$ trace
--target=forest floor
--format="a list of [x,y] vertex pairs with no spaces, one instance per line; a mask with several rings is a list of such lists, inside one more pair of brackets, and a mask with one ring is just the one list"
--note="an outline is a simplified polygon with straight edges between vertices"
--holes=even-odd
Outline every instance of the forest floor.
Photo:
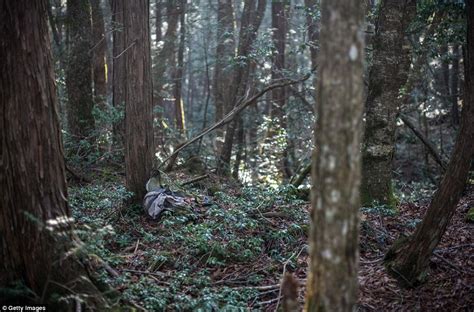
[[[300,301],[303,302],[308,257],[307,238],[310,205],[304,193],[289,187],[274,189],[241,186],[235,182],[222,180],[215,176],[186,187],[180,187],[178,183],[191,179],[190,175],[179,173],[166,178],[170,188],[185,194],[187,209],[166,213],[158,220],[149,219],[140,206],[125,206],[121,204],[129,195],[119,182],[99,182],[70,188],[70,201],[74,216],[78,222],[78,232],[84,243],[85,252],[92,258],[103,260],[96,261],[98,278],[112,290],[109,296],[115,308],[126,306],[145,311],[274,311],[280,303],[280,280],[284,272],[292,272],[301,282]],[[361,249],[359,311],[470,311],[474,306],[474,238],[473,234],[474,224],[466,222],[467,210],[474,205],[474,186],[470,185],[458,206],[453,220],[431,260],[430,273],[427,283],[412,290],[401,289],[393,278],[386,273],[382,259],[389,247],[399,236],[411,233],[426,211],[429,197],[412,202],[413,196],[406,196],[395,213],[383,208],[363,208],[360,245]]]

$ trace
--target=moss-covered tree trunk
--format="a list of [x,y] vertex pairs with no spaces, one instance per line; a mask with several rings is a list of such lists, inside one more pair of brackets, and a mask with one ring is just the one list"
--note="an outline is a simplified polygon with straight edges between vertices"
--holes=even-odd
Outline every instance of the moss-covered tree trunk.
[[66,88],[68,97],[67,108],[67,114],[68,128],[71,135],[74,140],[80,140],[89,137],[94,128],[94,118],[92,114],[93,105],[92,88],[92,55],[91,51],[92,43],[91,18],[90,5],[89,1],[77,0],[67,0],[67,7],[68,55],[68,63],[66,73]]
[[[86,288],[82,288],[86,281],[84,269],[75,260],[75,256],[65,257],[65,252],[71,247],[70,224],[70,211],[67,204],[67,191],[60,129],[57,111],[57,103],[46,8],[48,2],[44,0],[19,0],[13,1],[1,0],[0,5],[0,60],[0,110],[2,114],[0,121],[0,186],[1,190],[0,203],[0,288],[7,287],[9,283],[20,281],[37,295],[37,300],[47,302],[51,293],[71,295],[71,291],[79,294],[85,290],[91,295],[94,287],[90,285]],[[5,298],[4,291],[0,297],[0,303],[11,302],[26,304],[25,298]],[[64,303],[61,310],[67,310]]]
[[461,128],[457,138],[453,152],[444,177],[438,189],[434,195],[427,212],[422,222],[417,228],[414,235],[395,244],[386,255],[387,268],[404,286],[414,286],[424,281],[426,277],[430,257],[441,239],[455,211],[458,202],[465,185],[474,153],[474,43],[474,3],[466,1],[468,15],[467,51],[464,63],[465,67],[465,86],[464,103],[462,113]]
[[360,175],[360,145],[362,133],[363,95],[363,69],[364,47],[362,31],[364,11],[362,6],[356,1],[333,0],[322,1],[321,46],[318,65],[317,100],[316,110],[318,118],[314,132],[316,148],[313,153],[311,230],[309,239],[310,249],[310,258],[306,307],[306,311],[352,311],[357,300],[358,234],[358,222]]
[[153,119],[150,43],[149,14],[149,0],[137,0],[135,1],[125,1],[124,6],[124,26],[125,46],[127,50],[124,54],[125,60],[125,158],[126,183],[127,189],[134,192],[136,201],[141,201],[145,193],[145,185],[152,170],[154,154]]
[[376,31],[373,41],[373,60],[369,75],[368,96],[366,102],[366,125],[363,143],[363,167],[361,193],[362,205],[371,205],[376,202],[394,207],[395,203],[392,187],[392,161],[394,153],[395,141],[396,118],[400,104],[399,96],[400,90],[407,81],[411,59],[410,54],[410,45],[406,37],[407,29],[415,15],[416,9],[416,0],[383,0],[380,4]]

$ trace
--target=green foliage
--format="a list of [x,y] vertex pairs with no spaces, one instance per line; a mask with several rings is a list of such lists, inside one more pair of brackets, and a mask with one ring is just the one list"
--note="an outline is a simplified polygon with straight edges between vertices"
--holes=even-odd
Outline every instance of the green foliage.
[[[141,208],[121,207],[123,201],[128,199],[130,195],[120,184],[104,183],[81,188],[77,187],[70,188],[70,202],[74,216],[78,221],[78,235],[85,242],[80,251],[84,254],[96,255],[116,269],[125,268],[151,272],[165,272],[162,277],[121,271],[119,278],[112,278],[105,271],[98,274],[105,284],[122,289],[121,302],[134,302],[152,311],[170,310],[177,311],[247,311],[250,305],[258,296],[258,292],[251,286],[261,284],[267,274],[281,273],[282,264],[306,244],[306,232],[308,223],[307,202],[298,199],[298,192],[294,187],[268,188],[246,187],[236,196],[217,191],[212,201],[214,205],[202,207],[194,203],[192,209],[179,213],[166,212],[160,221],[146,221]],[[236,268],[234,273],[238,288],[228,283],[226,275],[213,277],[218,271]],[[267,213],[278,213],[283,217],[269,219]],[[294,259],[288,262],[288,268],[297,267]],[[260,263],[267,269],[263,271],[253,268]],[[248,272],[239,278],[240,269]],[[240,278],[244,278],[244,283],[239,283]]]
[[473,207],[469,209],[466,215],[466,220],[467,222],[474,223],[474,207]]
[[78,140],[70,136],[69,132],[63,130],[63,138],[66,159],[75,166],[89,166],[100,161],[105,161],[109,160],[116,161],[122,159],[122,151],[113,148],[113,127],[124,119],[124,107],[114,107],[104,103],[104,106],[95,105],[93,108],[93,115],[95,122],[95,127],[89,137]]
[[[424,39],[430,43],[429,46],[433,47],[440,46],[444,44],[456,44],[460,45],[464,44],[466,36],[466,21],[464,5],[464,1],[447,1],[425,0],[417,2],[417,16],[411,27],[411,32],[412,32],[418,35],[422,34],[432,21],[433,14],[442,14],[443,18],[440,24],[436,26],[436,35]],[[437,55],[437,50],[433,49],[429,55],[433,56]],[[414,48],[419,48],[416,44]]]
[[429,181],[424,181],[418,182],[414,181],[409,183],[407,183],[397,180],[396,185],[395,191],[402,204],[403,203],[416,203],[422,201],[426,201],[431,199],[436,189],[436,185]]

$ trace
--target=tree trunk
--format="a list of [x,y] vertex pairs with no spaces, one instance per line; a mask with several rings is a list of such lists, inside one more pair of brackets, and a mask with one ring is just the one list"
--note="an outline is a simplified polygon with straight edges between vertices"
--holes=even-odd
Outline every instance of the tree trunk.
[[453,46],[453,62],[452,67],[450,84],[451,100],[451,105],[452,125],[455,126],[459,125],[459,111],[458,107],[459,89],[458,85],[459,83],[459,67],[460,57],[459,46]]
[[306,311],[353,311],[357,300],[358,234],[359,187],[360,183],[360,145],[362,133],[363,95],[363,69],[364,49],[363,36],[358,32],[362,31],[364,12],[363,7],[356,1],[333,0],[322,2],[321,15],[321,47],[319,57],[317,87],[317,103],[316,107],[318,119],[315,130],[315,145],[317,149],[313,150],[312,177],[312,196],[311,227],[309,235],[310,254],[309,273],[307,285]]
[[410,64],[410,45],[406,37],[407,29],[415,15],[416,9],[416,0],[383,0],[380,5],[376,31],[373,44],[373,63],[369,75],[368,96],[366,102],[366,120],[362,161],[363,165],[361,193],[362,204],[368,206],[376,203],[395,208],[396,202],[392,187],[392,161],[394,153],[395,143],[396,117],[401,104],[399,100],[400,89],[407,81]]
[[162,39],[162,5],[161,0],[156,0],[155,7],[155,39],[157,46],[159,43]]
[[466,4],[468,25],[467,29],[467,49],[465,63],[465,100],[462,112],[461,128],[446,172],[432,200],[425,216],[413,235],[394,244],[386,256],[387,267],[390,273],[398,279],[403,286],[412,287],[424,281],[427,275],[430,257],[441,239],[454,213],[467,179],[474,151],[474,102],[474,5],[468,0]]
[[185,6],[186,2],[185,0],[181,0],[180,27],[180,38],[177,57],[177,62],[174,75],[174,83],[175,81],[174,90],[175,114],[175,121],[176,127],[179,131],[181,136],[186,139],[185,113],[184,110],[184,106],[182,94],[182,89],[183,73],[184,59],[185,37],[186,33],[185,22],[186,10]]
[[305,0],[304,2],[307,10],[308,10],[306,19],[308,30],[308,36],[310,51],[311,67],[314,68],[317,64],[317,57],[319,41],[319,27],[317,17],[317,11],[318,13],[317,4],[317,0]]
[[[258,30],[262,21],[266,6],[266,0],[253,1],[249,0],[245,0],[244,5],[241,22],[241,27],[239,37],[238,58],[248,58],[252,45],[256,38]],[[232,84],[233,88],[229,89],[231,108],[235,107],[241,99],[245,97],[247,88],[247,84],[250,68],[250,60],[246,59],[245,64],[234,67]],[[218,169],[217,173],[227,175],[230,173],[230,162],[232,151],[234,136],[237,124],[234,120],[228,124],[225,135],[224,143],[219,158]]]
[[[0,201],[0,287],[7,287],[10,282],[21,281],[46,303],[53,292],[64,295],[64,289],[80,294],[85,280],[80,276],[86,272],[75,261],[75,257],[65,257],[65,251],[71,248],[70,223],[70,211],[67,204],[67,192],[64,161],[57,110],[57,102],[47,20],[47,0],[19,0],[15,1],[0,1],[0,60],[0,109],[2,113],[0,120],[0,186],[3,192]],[[1,303],[15,298],[0,298]],[[22,304],[26,303],[25,299],[18,299]],[[88,292],[93,293],[90,285]],[[65,285],[60,287],[54,285]]]
[[[226,113],[228,113],[232,107],[231,103],[232,99],[229,96],[229,89],[232,83],[232,62],[235,55],[235,45],[234,34],[235,30],[234,21],[234,11],[232,1],[223,1],[218,1],[217,18],[217,36],[216,59],[216,64],[214,72],[214,85],[213,92],[215,107],[215,120],[216,122],[222,119]],[[217,132],[219,137],[223,137],[223,131],[220,130]]]
[[66,74],[66,87],[68,96],[67,109],[67,118],[69,131],[74,141],[77,141],[89,137],[94,129],[94,119],[92,113],[93,106],[92,91],[92,58],[90,50],[92,46],[91,18],[89,1],[75,0],[67,0],[67,18],[69,51],[68,58],[68,64]]
[[125,59],[125,72],[126,76],[125,83],[125,157],[126,185],[128,190],[134,192],[136,200],[142,200],[145,193],[145,185],[152,169],[154,153],[153,132],[153,113],[151,71],[150,42],[149,15],[149,0],[137,0],[135,1],[125,2],[124,15],[124,31],[126,51],[124,55]]
[[100,0],[90,0],[91,4],[92,20],[92,31],[93,43],[92,47],[93,63],[94,100],[94,102],[103,108],[105,107],[107,92],[106,61],[106,52],[107,50],[105,34],[104,18],[100,4]]
[[[113,36],[113,105],[116,110],[123,111],[125,108],[125,77],[126,73],[125,68],[125,55],[126,51],[124,29],[124,0],[112,0],[112,6]],[[114,143],[119,146],[123,147],[125,138],[125,120],[119,120],[114,126]]]
[[156,70],[154,74],[154,91],[156,95],[156,104],[160,107],[162,107],[162,101],[163,97],[162,92],[163,85],[165,81],[164,77],[166,70],[170,65],[174,58],[176,50],[177,28],[180,17],[180,5],[178,5],[172,0],[168,0],[166,8],[167,20],[167,29],[163,41],[164,41],[163,46],[156,57]]
[[[289,0],[280,0],[271,2],[272,16],[273,42],[275,49],[272,59],[272,81],[274,82],[285,77],[283,71],[285,68],[285,49],[287,29],[286,7]],[[287,130],[285,107],[286,103],[286,88],[279,88],[272,91],[271,117],[273,121],[277,121],[279,128],[282,129]],[[282,151],[279,162],[277,166],[282,177],[285,181],[291,177],[290,167],[289,169],[287,138],[285,136],[285,146]],[[268,137],[272,137],[276,134],[274,129],[269,129]]]

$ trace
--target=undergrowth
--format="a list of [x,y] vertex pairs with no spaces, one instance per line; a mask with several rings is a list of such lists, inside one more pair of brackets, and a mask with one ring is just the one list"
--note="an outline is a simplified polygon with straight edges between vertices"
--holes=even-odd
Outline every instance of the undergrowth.
[[213,194],[204,206],[202,198],[206,195],[206,187],[187,189],[187,196],[191,204],[189,209],[175,213],[167,212],[158,220],[150,220],[140,206],[123,206],[130,195],[121,184],[114,183],[100,183],[81,187],[70,187],[69,202],[78,225],[78,234],[85,243],[84,252],[98,256],[120,274],[115,278],[102,269],[99,275],[104,283],[119,291],[119,298],[114,301],[115,307],[126,306],[142,307],[151,311],[171,310],[176,311],[234,311],[261,310],[260,304],[267,298],[274,298],[277,293],[259,292],[258,286],[273,284],[278,284],[284,265],[287,271],[298,268],[296,253],[305,249],[308,224],[307,202],[298,199],[296,190],[291,187],[282,187],[278,189],[267,189],[255,187],[245,187],[234,194],[223,189]]

